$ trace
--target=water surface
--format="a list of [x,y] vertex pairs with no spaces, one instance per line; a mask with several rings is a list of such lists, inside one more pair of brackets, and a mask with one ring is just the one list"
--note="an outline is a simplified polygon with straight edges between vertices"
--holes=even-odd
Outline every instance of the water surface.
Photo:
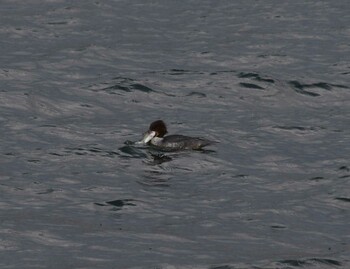
[[[168,1],[46,1],[28,1],[3,1],[0,10],[1,65],[0,72],[1,169],[0,174],[0,264],[2,268],[187,268],[233,269],[237,268],[346,268],[350,267],[349,244],[350,109],[349,16],[347,1],[190,1],[183,3]],[[146,147],[136,147],[126,141],[137,141],[155,118],[167,121],[170,133],[200,136],[221,142],[207,151],[159,153]]]

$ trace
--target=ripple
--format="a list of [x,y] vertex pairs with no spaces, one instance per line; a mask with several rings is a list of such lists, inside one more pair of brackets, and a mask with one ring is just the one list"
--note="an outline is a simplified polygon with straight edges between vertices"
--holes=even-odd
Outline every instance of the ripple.
[[296,92],[303,95],[307,95],[313,97],[321,96],[320,95],[320,94],[304,90],[304,86],[300,83],[297,81],[290,81],[289,84],[293,87],[294,87]]
[[185,96],[193,97],[192,96],[200,98],[205,98],[206,96],[206,94],[200,92],[194,91],[190,93]]
[[243,263],[237,264],[226,264],[209,267],[209,269],[223,269],[246,268],[263,269],[272,268],[276,269],[299,268],[327,268],[337,266],[342,266],[342,263],[336,260],[332,259],[312,258],[306,259],[287,259],[281,260],[277,262],[272,262],[268,263],[261,261],[254,265],[250,264]]
[[335,199],[340,201],[349,202],[350,202],[350,198],[342,197],[336,197]]
[[65,153],[50,152],[50,155],[63,156],[68,155],[66,154],[85,155],[95,156],[112,157],[119,155],[117,156],[121,155],[117,152],[101,148],[101,147],[96,146],[96,144],[87,144],[89,145],[84,145],[76,147],[66,147],[63,152]]
[[137,83],[133,84],[130,85],[130,86],[132,89],[147,93],[151,92],[155,92],[154,90],[144,85]]
[[120,157],[129,158],[145,158],[148,156],[143,151],[133,146],[127,145],[119,148],[117,149],[121,152]]
[[102,83],[110,86],[100,88],[100,85],[90,85],[90,89],[95,92],[100,92],[109,94],[124,95],[125,93],[136,92],[141,92],[145,93],[156,92],[156,91],[149,87],[133,79],[124,77],[117,77],[113,79],[113,85],[108,85],[112,83]]
[[308,260],[310,261],[317,264],[319,263],[327,265],[331,265],[340,266],[342,265],[342,263],[336,260],[330,259],[314,258]]
[[274,80],[270,78],[265,78],[256,73],[254,73],[246,72],[248,73],[242,72],[238,74],[238,77],[241,78],[246,78],[253,79],[257,81],[260,81],[270,83],[275,83],[275,80]]
[[274,126],[274,128],[284,130],[295,131],[293,130],[302,131],[314,131],[318,129],[314,127],[309,127],[293,126]]
[[339,170],[349,172],[350,170],[350,168],[346,166],[341,166],[340,168],[339,166]]
[[162,71],[159,73],[173,76],[185,75],[190,74],[204,74],[203,72],[194,70],[177,69],[169,69],[171,70]]
[[287,227],[285,225],[279,224],[274,224],[270,226],[272,229],[286,229]]
[[[308,84],[302,83],[298,81],[289,81],[288,83],[294,88],[295,92],[296,92],[303,95],[307,95],[313,97],[317,97],[321,95],[320,90],[332,91],[334,87],[335,88],[339,88],[346,89],[350,88],[344,85],[325,83],[327,82],[319,82]],[[315,92],[310,90],[318,90],[319,92]]]
[[240,81],[239,85],[244,88],[256,90],[267,90],[267,88],[270,92],[272,89],[271,85],[275,84],[275,80],[271,78],[267,77],[264,76],[257,73],[251,72],[241,72],[237,74],[237,77],[241,80],[245,80],[241,82]]
[[314,177],[309,179],[309,180],[318,182],[319,181],[324,179],[325,178],[321,176],[318,176]]
[[290,132],[296,134],[302,134],[304,135],[309,134],[313,134],[321,131],[325,129],[324,127],[320,126],[296,126],[278,125],[274,125],[276,126],[272,126],[271,128],[277,131],[281,131]]
[[37,193],[37,194],[41,195],[42,194],[49,194],[55,192],[56,190],[52,188],[49,188],[45,190]]
[[255,89],[264,90],[264,88],[255,84],[251,83],[241,83],[243,82],[239,83],[240,86],[251,89]]
[[308,262],[307,261],[292,259],[294,260],[284,260],[280,261],[280,263],[285,264],[292,266],[297,267],[303,266],[308,264]]
[[227,265],[224,265],[220,266],[210,267],[210,269],[234,269],[234,267]]
[[132,202],[136,201],[132,199],[118,199],[116,200],[109,201],[102,203],[94,203],[95,205],[100,206],[113,206],[113,210],[121,210],[123,207],[128,206],[136,206],[136,204]]
[[301,259],[297,259],[283,260],[278,262],[280,263],[290,265],[295,267],[314,266],[320,264],[336,266],[340,266],[343,265],[339,261],[331,259],[313,258],[309,258],[311,259],[307,259],[299,260]]

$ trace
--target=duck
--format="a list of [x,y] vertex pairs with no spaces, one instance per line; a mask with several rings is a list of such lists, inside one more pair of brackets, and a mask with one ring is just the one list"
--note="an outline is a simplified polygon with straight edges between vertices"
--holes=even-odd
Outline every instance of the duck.
[[145,132],[143,138],[140,142],[141,143],[146,145],[150,145],[154,147],[163,150],[200,150],[205,147],[213,144],[218,142],[209,140],[204,138],[198,137],[193,137],[182,135],[175,134],[166,136],[167,132],[167,127],[163,120],[156,120],[150,124],[148,131]]

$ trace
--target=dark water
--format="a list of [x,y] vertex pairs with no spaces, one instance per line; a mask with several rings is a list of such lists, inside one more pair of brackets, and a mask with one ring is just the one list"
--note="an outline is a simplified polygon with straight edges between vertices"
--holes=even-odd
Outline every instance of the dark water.
[[[219,269],[251,268],[350,268],[350,157],[350,17],[348,1],[79,1],[2,1],[0,8],[0,104],[1,161],[0,182],[0,268],[197,268]],[[160,117],[169,124],[169,133],[203,136],[221,142],[208,151],[161,153],[142,147],[135,147],[124,142],[138,140],[151,122]]]

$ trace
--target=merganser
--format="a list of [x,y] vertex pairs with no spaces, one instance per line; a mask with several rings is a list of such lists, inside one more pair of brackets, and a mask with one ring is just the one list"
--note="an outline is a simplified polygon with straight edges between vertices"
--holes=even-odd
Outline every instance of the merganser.
[[201,149],[206,146],[213,144],[218,142],[211,141],[203,138],[196,137],[192,137],[181,135],[173,135],[165,136],[167,129],[165,124],[162,120],[158,120],[151,123],[148,131],[145,133],[143,138],[140,143],[149,144],[157,148],[164,150],[179,150],[190,149],[197,150]]

